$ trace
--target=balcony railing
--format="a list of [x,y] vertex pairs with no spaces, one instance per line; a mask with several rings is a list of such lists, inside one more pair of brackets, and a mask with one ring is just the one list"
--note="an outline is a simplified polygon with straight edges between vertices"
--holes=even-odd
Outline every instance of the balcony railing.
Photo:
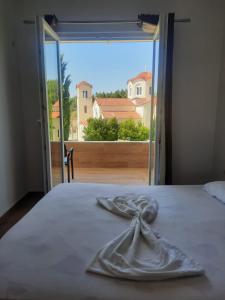
[[[133,142],[127,141],[119,142],[121,141],[111,142],[69,142],[65,142],[67,148],[74,147],[74,165],[75,181],[82,182],[95,182],[110,183],[133,184],[147,184],[148,180],[149,142]],[[55,171],[60,167],[60,144],[57,142],[52,142],[51,144],[52,166]]]

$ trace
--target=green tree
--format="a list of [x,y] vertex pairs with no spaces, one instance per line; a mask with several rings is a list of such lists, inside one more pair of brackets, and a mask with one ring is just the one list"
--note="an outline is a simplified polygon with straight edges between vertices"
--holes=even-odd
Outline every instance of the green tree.
[[70,100],[70,104],[71,112],[78,110],[77,109],[77,97],[75,96],[73,97],[71,97]]
[[107,120],[108,119],[98,119],[90,118],[88,121],[88,126],[84,128],[84,140],[89,141],[111,141],[118,140],[118,135],[119,125],[117,119],[115,118]]
[[107,133],[108,139],[106,139],[110,141],[113,140],[118,140],[119,124],[116,118],[112,118],[112,119],[107,120],[108,131]]
[[150,130],[150,139],[153,141],[157,140],[156,139],[156,120],[155,117],[152,121],[152,122]]
[[[62,91],[62,97],[63,115],[64,140],[68,140],[71,114],[71,104],[74,104],[74,107],[76,107],[76,99],[70,99],[69,87],[70,87],[71,82],[70,75],[66,75],[67,63],[63,61],[63,56],[60,57],[61,65],[61,69]],[[53,106],[55,102],[59,100],[58,81],[56,80],[48,80],[47,82],[48,96],[48,102],[49,122],[49,126],[50,138],[52,141],[53,135],[53,125],[52,116]]]
[[119,131],[118,135],[119,139],[123,140],[138,141],[144,141],[149,139],[149,129],[141,124],[141,122],[137,123],[136,123],[132,120],[126,120],[122,122],[121,122],[119,127]]
[[69,133],[71,114],[71,108],[70,110],[71,103],[69,89],[71,82],[70,74],[66,76],[66,72],[67,66],[68,64],[64,61],[63,56],[62,54],[60,58],[61,64],[61,70],[62,90],[63,118],[64,140],[67,141],[69,137]]
[[123,89],[119,90],[117,90],[113,92],[96,92],[95,96],[98,98],[127,98],[127,90]]
[[53,138],[53,124],[52,117],[53,105],[58,99],[58,84],[57,80],[49,80],[47,81],[48,99],[48,106],[49,122],[49,126],[50,140],[54,139]]

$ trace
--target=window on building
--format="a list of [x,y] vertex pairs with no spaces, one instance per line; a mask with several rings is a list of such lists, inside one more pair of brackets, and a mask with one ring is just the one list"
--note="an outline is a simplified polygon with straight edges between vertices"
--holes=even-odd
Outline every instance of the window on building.
[[83,91],[83,98],[88,98],[88,91],[84,90],[86,91]]
[[133,95],[132,94],[132,90],[130,86],[129,91],[129,96]]
[[138,86],[137,88],[136,86],[136,94],[138,95],[142,95],[142,87]]
[[87,106],[85,104],[84,109],[84,113],[87,113]]
[[152,87],[150,85],[149,90],[149,95],[152,95]]

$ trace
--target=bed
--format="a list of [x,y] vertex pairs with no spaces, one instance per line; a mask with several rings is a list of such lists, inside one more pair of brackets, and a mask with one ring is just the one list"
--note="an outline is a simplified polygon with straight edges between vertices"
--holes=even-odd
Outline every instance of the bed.
[[[221,300],[225,298],[225,205],[208,194],[199,186],[129,186],[98,184],[60,184],[49,193],[19,222],[0,240],[0,299],[43,299],[49,300],[53,299],[98,300],[139,300],[152,299],[163,300],[167,299],[198,300]],[[111,278],[86,272],[86,268],[100,247],[115,237],[129,226],[130,221],[103,210],[96,205],[96,197],[128,193],[151,194],[159,202],[159,214],[152,227],[202,265],[205,271],[205,276],[194,277],[152,282],[140,282]]]

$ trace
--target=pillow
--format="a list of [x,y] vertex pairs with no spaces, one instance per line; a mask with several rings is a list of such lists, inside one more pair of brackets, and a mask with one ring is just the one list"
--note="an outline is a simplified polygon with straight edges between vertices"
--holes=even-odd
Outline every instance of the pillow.
[[211,182],[204,185],[204,187],[203,187],[206,192],[212,196],[215,197],[220,200],[224,203],[225,203],[225,181],[214,181],[216,182]]

